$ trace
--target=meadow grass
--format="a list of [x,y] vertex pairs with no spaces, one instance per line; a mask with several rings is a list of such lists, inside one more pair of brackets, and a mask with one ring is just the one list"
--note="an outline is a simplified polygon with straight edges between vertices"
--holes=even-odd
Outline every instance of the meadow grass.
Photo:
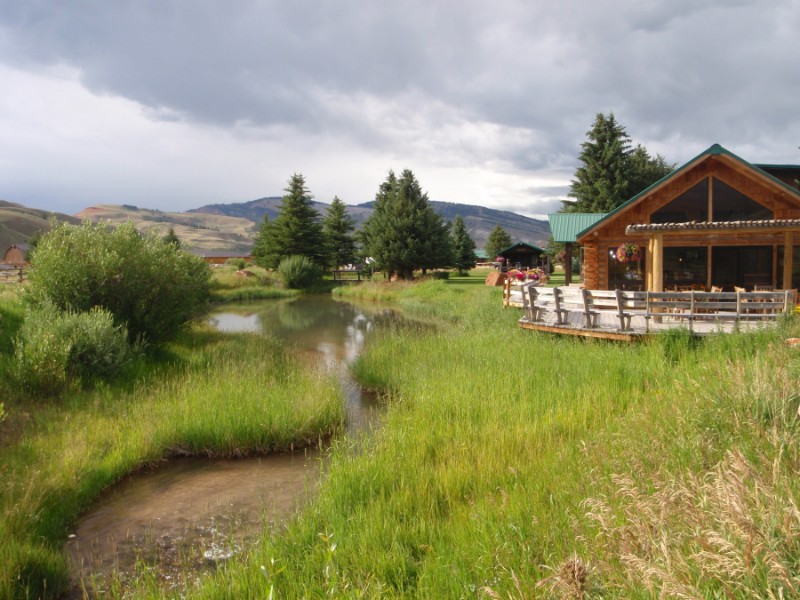
[[[372,340],[352,369],[359,382],[382,393],[388,409],[381,428],[371,438],[336,441],[320,496],[282,531],[265,531],[260,543],[198,583],[192,598],[412,597],[421,598],[515,598],[797,597],[800,554],[800,489],[795,474],[800,468],[797,419],[800,354],[782,341],[800,330],[795,320],[761,333],[712,336],[698,341],[682,330],[636,345],[558,337],[517,328],[518,310],[501,308],[501,289],[482,286],[483,273],[474,277],[406,284],[369,283],[337,290],[337,297],[386,301],[440,325],[434,330],[395,331]],[[52,451],[57,460],[85,465],[77,470],[103,480],[102,468],[115,473],[122,459],[103,460],[108,447],[125,446],[111,425],[138,404],[156,411],[154,398],[173,398],[182,375],[154,382],[140,398],[133,389],[122,401],[117,392],[82,397],[62,413],[53,407],[27,427],[24,443],[13,444],[13,484],[5,487],[16,499],[5,505],[0,531],[22,541],[0,558],[59,572],[57,546],[38,539],[63,540],[64,527],[78,512],[71,507],[45,527],[39,519],[51,509],[40,491],[69,487],[41,457]],[[206,419],[227,423],[203,402],[193,406],[198,416],[183,420],[170,412],[168,434],[146,446],[176,451],[240,447],[239,438],[252,439],[262,432],[252,423],[264,415],[245,413],[227,436]],[[185,344],[174,350],[178,359],[195,364],[194,373],[215,362]],[[111,413],[106,436],[79,428],[85,411],[89,420]],[[62,430],[88,438],[92,445],[71,458]],[[21,485],[24,461],[42,471],[46,486]],[[156,597],[170,594],[145,579],[129,596]],[[253,349],[226,345],[232,363]],[[217,345],[216,336],[207,333],[201,347]],[[10,506],[31,504],[16,519]]]
[[389,408],[381,431],[353,452],[345,441],[337,445],[319,498],[281,535],[266,536],[263,544],[204,582],[192,595],[203,598],[244,597],[407,597],[431,598],[634,597],[789,597],[797,588],[796,564],[800,558],[797,469],[797,379],[800,357],[781,340],[798,328],[794,322],[780,330],[746,335],[718,335],[696,343],[686,332],[675,332],[635,346],[557,337],[517,329],[518,311],[500,309],[500,290],[438,281],[419,284],[353,286],[339,296],[386,299],[427,316],[440,315],[443,324],[435,334],[397,332],[370,345],[353,369],[358,381],[384,392]]
[[126,475],[178,455],[200,455],[230,457],[283,451],[317,443],[342,429],[344,417],[343,397],[337,380],[295,363],[278,341],[264,336],[248,334],[231,335],[195,328],[161,352],[160,360],[140,370],[140,377],[124,386],[103,386],[95,390],[47,402],[31,400],[6,404],[7,418],[0,426],[3,435],[0,457],[0,598],[52,597],[65,589],[68,574],[61,549],[72,524],[101,491]]

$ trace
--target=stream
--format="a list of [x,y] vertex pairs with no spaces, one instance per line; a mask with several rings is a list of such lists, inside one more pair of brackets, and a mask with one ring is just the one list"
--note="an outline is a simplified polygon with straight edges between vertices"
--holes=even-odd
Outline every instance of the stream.
[[[155,578],[165,588],[188,589],[204,573],[258,541],[264,530],[282,525],[312,498],[325,472],[325,453],[316,448],[297,452],[242,459],[181,458],[170,461],[159,468],[129,476],[102,495],[90,510],[80,518],[66,544],[74,584],[70,598],[82,598],[87,588],[92,594],[123,590],[131,580],[141,577]],[[358,356],[371,333],[403,323],[395,311],[362,308],[324,296],[304,296],[291,301],[267,301],[256,304],[229,306],[210,315],[209,324],[224,332],[262,332],[282,339],[292,352],[318,360],[322,367],[337,371],[346,399],[346,436],[367,435],[379,421],[382,408],[373,395],[364,391],[352,379],[347,368]]]

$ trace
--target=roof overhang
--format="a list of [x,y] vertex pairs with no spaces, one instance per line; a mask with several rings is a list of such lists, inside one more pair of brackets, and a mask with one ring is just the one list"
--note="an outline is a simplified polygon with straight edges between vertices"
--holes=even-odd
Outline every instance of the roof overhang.
[[632,224],[627,226],[625,232],[629,236],[651,236],[657,234],[693,235],[699,233],[712,233],[716,234],[725,233],[735,234],[740,233],[763,233],[800,232],[800,219],[773,219],[768,220],[731,221],[727,222],[697,222],[650,224]]

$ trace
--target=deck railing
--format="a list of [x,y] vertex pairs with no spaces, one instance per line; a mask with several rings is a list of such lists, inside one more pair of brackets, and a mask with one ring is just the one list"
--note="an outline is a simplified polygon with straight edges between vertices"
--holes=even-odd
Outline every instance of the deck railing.
[[612,290],[587,290],[569,287],[546,288],[527,284],[521,287],[520,304],[525,311],[520,323],[541,324],[555,328],[575,328],[589,330],[609,329],[618,332],[647,332],[668,327],[683,326],[694,332],[697,323],[704,323],[704,329],[727,323],[737,330],[741,323],[775,322],[780,316],[794,312],[797,290],[788,290],[765,292],[643,292]]

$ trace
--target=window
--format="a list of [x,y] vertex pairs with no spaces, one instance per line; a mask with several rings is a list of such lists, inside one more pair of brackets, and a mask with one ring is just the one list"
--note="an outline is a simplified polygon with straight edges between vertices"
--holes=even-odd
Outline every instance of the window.
[[651,216],[651,223],[665,223],[704,222],[709,220],[708,209],[708,180],[706,179],[691,188],[655,212]]
[[713,221],[721,221],[726,222],[744,220],[761,220],[773,218],[773,213],[767,208],[719,180],[714,179],[713,185],[712,216]]
[[687,287],[698,288],[704,288],[707,280],[707,267],[708,247],[668,247],[664,249],[664,270],[664,289]]
[[712,284],[721,286],[727,291],[733,291],[734,286],[745,287],[748,291],[752,291],[754,285],[769,285],[773,284],[772,269],[773,248],[769,246],[735,247],[721,247],[712,247]]

